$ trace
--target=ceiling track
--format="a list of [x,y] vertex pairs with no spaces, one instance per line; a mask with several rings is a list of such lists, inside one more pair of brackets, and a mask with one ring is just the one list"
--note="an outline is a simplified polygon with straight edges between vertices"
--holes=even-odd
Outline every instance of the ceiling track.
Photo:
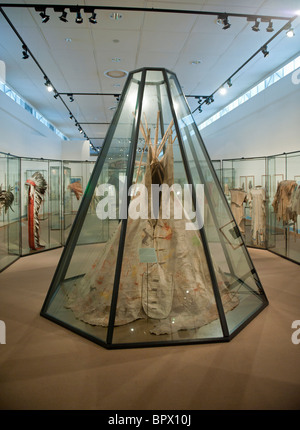
[[[260,18],[263,23],[274,20],[282,20],[287,21],[279,31],[278,31],[250,57],[233,73],[209,96],[193,95],[188,95],[185,97],[192,97],[198,99],[198,107],[192,113],[198,110],[201,112],[201,107],[204,103],[208,103],[213,100],[213,96],[227,83],[244,67],[269,44],[297,18],[297,16],[279,16],[256,14],[257,15],[249,14],[233,13],[190,10],[167,9],[153,8],[131,7],[97,6],[73,5],[35,4],[3,3],[0,6],[0,11],[14,32],[21,42],[26,48],[28,52],[40,70],[47,79],[47,75],[38,62],[19,33],[3,10],[3,8],[34,8],[37,12],[52,9],[56,12],[61,12],[68,8],[72,12],[77,12],[82,10],[86,13],[90,13],[96,10],[102,10],[136,12],[181,14],[215,16],[221,19],[231,17],[245,18],[249,21],[254,21]],[[70,118],[74,119],[76,127],[81,125],[76,119],[71,111],[61,96],[64,95],[96,95],[103,96],[105,95],[117,97],[121,94],[111,93],[59,93],[52,84],[54,90],[55,98],[59,98],[69,112]],[[94,150],[99,151],[94,146],[91,141],[90,144]],[[89,139],[83,129],[80,127],[87,139]]]
[[180,14],[198,15],[215,16],[222,16],[233,17],[248,18],[252,20],[259,19],[268,21],[271,20],[290,20],[292,16],[280,16],[257,14],[248,14],[224,12],[191,10],[177,9],[152,8],[138,7],[125,7],[103,6],[97,6],[77,5],[79,4],[72,5],[68,4],[64,5],[60,4],[41,4],[7,3],[3,3],[0,7],[21,8],[33,8],[37,11],[43,11],[46,9],[52,9],[58,12],[68,9],[72,12],[82,10],[87,13],[97,10],[108,10],[117,11],[136,12],[157,13]]

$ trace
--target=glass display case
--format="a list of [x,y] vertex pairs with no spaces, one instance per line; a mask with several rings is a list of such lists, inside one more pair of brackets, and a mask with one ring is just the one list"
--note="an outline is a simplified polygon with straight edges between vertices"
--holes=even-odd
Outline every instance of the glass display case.
[[284,181],[286,177],[286,159],[285,154],[276,156],[272,156],[268,158],[269,186],[269,194],[270,196],[268,208],[268,221],[269,229],[268,246],[270,250],[275,252],[284,256],[286,255],[286,236],[285,227],[282,219],[278,219],[275,212],[272,204],[274,200],[276,194],[277,188],[282,181]]
[[[78,211],[85,191],[95,165],[95,161],[79,161],[38,159],[15,156],[0,152],[0,186],[4,193],[8,187],[13,196],[13,203],[8,211],[1,210],[1,244],[0,271],[21,255],[26,255],[33,252],[39,252],[61,246],[65,244]],[[300,251],[299,236],[300,232],[299,187],[300,183],[299,168],[300,151],[270,156],[221,160],[212,160],[212,165],[237,223],[246,246],[267,249],[293,261],[299,263],[300,259]],[[101,199],[96,186],[87,214],[91,228],[80,235],[81,244],[106,243],[115,230],[114,223],[106,219],[99,226],[95,220],[97,216],[97,208]],[[125,182],[127,162],[122,154],[127,143],[125,137],[119,136],[115,143],[121,156],[115,159],[111,157],[103,167],[98,184],[120,182],[123,186]],[[293,214],[288,219],[278,216],[273,204],[279,185],[285,181],[293,186],[290,195],[294,207]],[[28,220],[28,202],[30,191],[34,194],[34,187],[27,182],[36,173],[40,173],[45,180],[46,188],[38,203],[37,222]],[[174,170],[177,174],[178,183],[183,187],[185,171],[181,160],[174,157]],[[32,242],[34,238],[34,225],[38,225],[39,249],[29,245],[29,232],[31,228]],[[236,199],[242,191],[245,197],[238,208],[237,201],[232,202],[232,193]],[[139,136],[137,143],[137,154],[142,154],[144,143]],[[204,208],[207,226],[210,222],[211,212],[206,204]],[[216,212],[222,211],[222,204],[219,210],[220,199],[213,197]],[[143,163],[139,167],[139,177],[144,177],[146,169]],[[135,170],[133,181],[136,181],[137,170]],[[215,187],[211,187],[211,192],[215,193]],[[213,182],[212,175],[209,182]],[[203,161],[199,160],[200,167]],[[194,169],[193,163],[190,169]],[[2,206],[5,200],[3,196]]]
[[21,202],[22,202],[21,209],[21,255],[26,255],[30,253],[50,248],[49,221],[49,164],[48,160],[41,159],[27,158],[21,158],[21,191],[22,195]]
[[[175,75],[164,69],[140,69],[129,74],[119,104],[109,128],[99,157],[91,175],[43,306],[41,315],[107,348],[228,341],[266,307],[268,302],[257,274],[241,236],[213,166]],[[89,240],[100,232],[105,231],[107,225],[109,234],[104,242]]]
[[62,218],[63,220],[62,211],[62,161],[54,161],[50,160],[49,163],[49,236],[49,247],[51,248],[61,246],[62,240]]
[[6,154],[0,153],[0,271],[1,271],[17,260],[20,254],[20,162],[19,158]]
[[299,192],[300,178],[299,169],[300,171],[300,152],[285,154],[281,154],[269,157],[268,160],[270,179],[270,201],[268,214],[270,227],[269,242],[268,249],[282,256],[290,259],[296,262],[300,263],[300,238],[299,234],[300,196]]
[[[63,164],[64,173],[63,184],[63,197],[64,205],[62,241],[65,244],[70,231],[71,226],[75,219],[81,203],[84,192],[88,184],[95,162],[90,161],[64,161]],[[100,230],[87,230],[86,235],[82,235],[80,239],[83,243],[106,242],[108,237],[108,223],[103,223]],[[92,226],[94,226],[93,218],[96,216],[96,210],[98,198],[95,192],[87,215]]]
[[300,152],[295,152],[293,153],[287,153],[286,155],[287,159],[286,164],[286,176],[287,180],[294,181],[296,184],[292,184],[293,188],[293,192],[291,196],[291,206],[292,214],[289,221],[288,231],[286,245],[286,257],[300,264]]
[[246,158],[227,160],[223,160],[222,183],[223,188],[244,239],[246,245],[267,249],[268,230],[267,219],[267,207],[269,198],[268,191],[268,187],[267,162],[265,157],[255,157],[253,158]]
[[73,221],[72,208],[72,196],[70,187],[71,181],[71,169],[72,168],[68,167],[68,162],[63,162],[63,224],[62,241],[64,244],[70,227]]

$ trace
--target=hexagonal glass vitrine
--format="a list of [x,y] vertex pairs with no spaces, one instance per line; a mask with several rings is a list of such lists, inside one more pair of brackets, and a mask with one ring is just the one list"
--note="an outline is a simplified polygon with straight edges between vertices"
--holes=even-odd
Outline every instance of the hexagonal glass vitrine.
[[[129,74],[118,106],[83,197],[43,306],[41,315],[107,348],[138,347],[228,341],[269,304],[246,248],[201,137],[175,74],[165,69],[147,68],[134,71]],[[107,241],[100,243],[88,243],[82,239],[96,230],[102,231],[104,224],[109,227]],[[96,194],[97,200],[93,222],[88,215]]]

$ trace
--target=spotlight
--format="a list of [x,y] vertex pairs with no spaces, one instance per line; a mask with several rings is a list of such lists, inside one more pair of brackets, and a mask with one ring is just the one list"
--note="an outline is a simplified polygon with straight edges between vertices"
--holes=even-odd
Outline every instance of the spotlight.
[[289,37],[290,38],[295,36],[294,29],[292,28],[290,29],[286,32],[287,37]]
[[67,17],[67,13],[64,9],[62,13],[62,14],[59,18],[60,20],[64,22],[68,22]]
[[270,20],[269,23],[269,24],[266,30],[268,32],[273,32],[274,31],[273,24]]
[[259,22],[260,21],[256,20],[254,25],[252,26],[252,30],[256,32],[260,31],[259,26]]
[[45,86],[46,86],[48,91],[50,92],[54,90],[54,89],[49,79],[45,76],[44,75],[45,82]]
[[56,100],[59,95],[57,92],[56,92],[54,95],[54,97]]
[[227,82],[228,87],[231,87],[232,85],[231,79],[228,79]]
[[231,27],[231,25],[228,20],[228,16],[225,16],[223,19],[223,29],[225,30]]
[[209,105],[210,104],[214,102],[214,100],[213,96],[209,96],[208,98],[207,96],[205,103]]
[[265,58],[266,57],[269,55],[269,51],[267,50],[267,46],[266,45],[262,48],[262,52]]
[[291,26],[291,25],[290,21],[286,26],[287,30],[286,32],[286,36],[290,38],[295,36],[294,30]]
[[73,118],[74,118],[72,114],[70,113],[69,117],[71,121]]
[[40,15],[42,19],[42,23],[45,23],[49,21],[50,17],[50,16],[46,14],[46,8],[44,11],[40,13]]
[[202,113],[202,109],[200,105],[198,108],[199,113]]
[[77,12],[75,22],[79,24],[83,22],[83,19],[80,12],[80,8]]
[[72,102],[74,101],[73,94],[67,94],[68,98],[69,96],[69,101]]
[[25,59],[29,58],[28,51],[27,53],[28,49],[27,46],[23,44],[22,46],[23,52],[22,50],[23,57],[21,58]]
[[97,23],[96,16],[96,14],[93,10],[92,15],[89,19],[89,21],[90,23],[95,24]]
[[220,93],[221,95],[225,95],[227,92],[227,90],[223,85],[220,89]]

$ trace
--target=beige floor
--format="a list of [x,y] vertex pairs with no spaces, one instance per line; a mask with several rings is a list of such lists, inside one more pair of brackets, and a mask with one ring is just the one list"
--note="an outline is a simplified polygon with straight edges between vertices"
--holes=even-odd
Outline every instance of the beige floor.
[[271,304],[229,343],[118,350],[107,350],[41,317],[39,313],[62,249],[58,249],[22,258],[0,274],[0,319],[6,323],[6,345],[0,345],[0,409],[45,410],[67,409],[102,410],[200,410],[208,409],[233,410],[263,409],[267,410],[290,409],[300,409],[300,346],[292,343],[292,322],[300,319],[300,266],[262,250],[249,250]]

